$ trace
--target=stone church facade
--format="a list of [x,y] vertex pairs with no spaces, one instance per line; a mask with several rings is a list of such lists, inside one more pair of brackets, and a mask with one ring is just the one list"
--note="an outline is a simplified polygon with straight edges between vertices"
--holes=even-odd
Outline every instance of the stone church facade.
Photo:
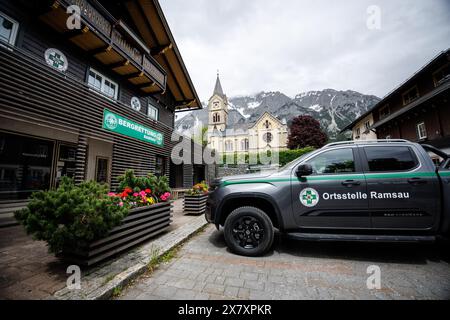
[[287,149],[288,128],[285,120],[281,120],[266,111],[255,123],[229,123],[228,119],[229,105],[227,97],[223,92],[219,76],[218,74],[215,86],[214,92],[208,103],[208,146],[220,154],[247,153],[258,153],[270,151],[274,152]]

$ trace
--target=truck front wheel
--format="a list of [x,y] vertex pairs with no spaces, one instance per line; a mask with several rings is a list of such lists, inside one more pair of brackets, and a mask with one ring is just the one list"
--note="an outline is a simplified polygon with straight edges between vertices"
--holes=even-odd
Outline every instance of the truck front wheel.
[[234,210],[226,219],[224,227],[224,234],[226,242],[231,251],[237,254],[245,256],[260,256],[267,252],[271,248],[274,237],[274,230],[273,225],[269,217],[260,209],[253,207],[241,207]]

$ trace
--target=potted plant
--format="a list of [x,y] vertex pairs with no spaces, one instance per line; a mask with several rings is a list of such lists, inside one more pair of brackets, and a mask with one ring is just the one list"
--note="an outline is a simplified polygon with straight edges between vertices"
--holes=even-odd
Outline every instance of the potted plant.
[[34,193],[27,207],[15,213],[17,220],[23,224],[28,234],[32,234],[35,239],[47,241],[49,251],[66,260],[89,266],[130,248],[166,230],[170,226],[172,207],[170,201],[170,190],[167,183],[167,178],[158,178],[152,175],[144,177],[136,177],[133,171],[129,170],[119,178],[120,186],[120,192],[114,193],[108,191],[108,187],[91,181],[75,185],[72,179],[63,178],[58,189]]
[[207,201],[209,188],[206,182],[202,182],[195,185],[189,190],[185,193],[184,202],[184,210],[185,214],[198,215],[204,214],[206,209],[206,205]]

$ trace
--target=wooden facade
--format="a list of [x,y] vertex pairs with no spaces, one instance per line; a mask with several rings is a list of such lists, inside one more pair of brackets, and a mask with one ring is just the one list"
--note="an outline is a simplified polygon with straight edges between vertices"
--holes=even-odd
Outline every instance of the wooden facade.
[[371,130],[375,131],[378,139],[405,139],[416,142],[430,144],[450,153],[450,49],[440,53],[425,66],[385,97],[369,111],[351,124],[346,129],[353,129],[361,119],[370,115],[374,118]]
[[[199,100],[174,41],[169,44],[173,56],[167,57],[157,49],[161,46],[156,42],[152,44],[141,39],[142,34],[154,32],[149,24],[136,25],[126,16],[114,17],[97,1],[74,0],[54,1],[14,1],[0,0],[0,18],[6,17],[7,27],[16,31],[13,41],[0,41],[0,171],[0,225],[10,223],[12,214],[8,208],[17,208],[38,187],[32,186],[32,180],[26,188],[21,181],[24,169],[39,179],[45,179],[47,188],[55,187],[61,175],[72,175],[76,181],[103,179],[114,189],[118,186],[117,177],[127,169],[134,169],[137,175],[145,175],[150,172],[156,172],[171,177],[172,187],[192,187],[193,166],[183,166],[181,170],[185,179],[175,179],[170,171],[173,167],[170,162],[171,151],[175,142],[171,141],[176,110],[200,107]],[[163,146],[157,145],[103,129],[105,109],[163,135]],[[90,70],[94,70],[117,85],[117,98],[109,97],[96,91],[89,84]],[[81,30],[65,30],[66,7],[72,4],[80,5],[82,12]],[[65,71],[58,70],[47,63],[44,55],[49,48],[62,52],[68,65]],[[165,28],[157,31],[173,40],[157,0],[151,0],[152,7],[146,6],[145,13],[157,16]],[[20,165],[8,158],[8,152],[16,144],[17,153],[27,161],[31,158],[36,158],[33,165]],[[119,1],[120,5],[141,6],[144,1]],[[140,103],[140,110],[133,109],[130,102],[134,96]],[[151,118],[148,111],[150,107],[158,110],[157,120]],[[112,10],[120,12],[113,4],[105,1]],[[24,190],[14,190],[21,183]],[[31,146],[17,146],[25,143]],[[44,166],[44,158],[49,158]]]

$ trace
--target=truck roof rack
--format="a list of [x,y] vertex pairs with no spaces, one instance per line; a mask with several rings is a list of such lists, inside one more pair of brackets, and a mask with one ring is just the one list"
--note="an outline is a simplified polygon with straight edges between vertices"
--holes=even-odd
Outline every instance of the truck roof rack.
[[362,144],[377,143],[410,143],[410,141],[403,139],[374,139],[372,140],[360,140],[342,141],[338,142],[330,143],[324,146],[324,148],[333,147],[331,146],[348,145]]

